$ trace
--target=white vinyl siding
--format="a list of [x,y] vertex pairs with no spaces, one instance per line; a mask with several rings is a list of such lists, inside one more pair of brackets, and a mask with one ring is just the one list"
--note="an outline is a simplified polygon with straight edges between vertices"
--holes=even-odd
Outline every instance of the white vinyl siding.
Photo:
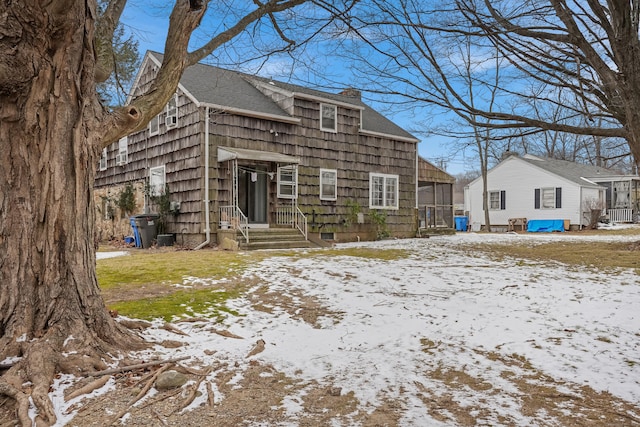
[[[488,210],[491,226],[502,226],[506,230],[510,218],[525,218],[529,220],[542,219],[557,219],[570,220],[572,225],[583,224],[583,201],[589,198],[598,197],[598,190],[592,187],[581,187],[576,183],[570,182],[561,176],[555,175],[516,156],[512,156],[488,172],[487,186],[489,191],[504,190],[507,195],[506,208],[498,210]],[[484,208],[489,206],[489,200],[484,201],[482,178],[478,179],[469,184],[469,190],[466,194],[465,204],[472,230],[485,224],[485,217]],[[555,203],[555,209],[542,209],[540,197],[535,198],[535,190],[542,188],[560,188],[559,195],[560,207]],[[541,204],[536,207],[535,199]]]

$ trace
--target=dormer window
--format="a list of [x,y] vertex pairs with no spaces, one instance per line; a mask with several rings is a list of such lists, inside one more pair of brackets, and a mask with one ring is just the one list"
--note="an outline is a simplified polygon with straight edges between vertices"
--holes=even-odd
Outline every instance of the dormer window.
[[328,104],[320,104],[320,129],[324,131],[333,132],[337,132],[337,109],[336,105]]
[[166,107],[166,111],[165,124],[167,128],[174,128],[177,124],[178,113],[177,108],[177,94],[174,94],[169,101]]

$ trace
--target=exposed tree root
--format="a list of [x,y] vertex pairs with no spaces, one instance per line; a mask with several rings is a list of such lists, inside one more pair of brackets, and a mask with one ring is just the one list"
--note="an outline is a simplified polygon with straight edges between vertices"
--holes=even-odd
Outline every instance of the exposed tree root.
[[105,375],[87,384],[79,389],[74,391],[75,392],[70,393],[64,398],[65,402],[66,402],[82,395],[90,393],[95,390],[103,386],[107,383],[111,376]]
[[30,403],[29,402],[29,396],[25,393],[7,382],[4,377],[0,379],[0,394],[8,396],[14,399],[17,403],[16,414],[19,422],[24,426],[31,425],[31,420],[29,417],[28,412]]
[[154,375],[150,378],[144,388],[131,400],[127,404],[124,409],[123,409],[110,420],[106,425],[109,426],[116,422],[130,410],[131,406],[144,397],[155,381],[160,374],[165,371],[173,365],[167,364],[156,371]]
[[184,360],[189,358],[191,356],[184,356],[176,358],[165,360],[161,360],[143,363],[105,370],[87,374],[90,376],[99,376],[106,375],[144,368],[158,365],[174,363],[178,361]]
[[[106,362],[111,360],[110,354],[142,348],[146,346],[143,340],[118,325],[107,331],[108,340],[99,338],[82,323],[72,322],[73,326],[66,323],[65,327],[52,327],[39,337],[15,337],[2,342],[11,344],[0,349],[0,361],[10,356],[21,358],[0,376],[0,395],[8,396],[16,402],[16,422],[25,427],[38,426],[52,426],[57,420],[55,409],[49,396],[50,387],[56,374],[61,373],[70,374],[78,376],[87,374],[106,367]],[[30,408],[35,410],[36,415],[33,421],[29,415]],[[62,331],[73,331],[72,335]]]
[[181,411],[192,403],[196,396],[201,383],[210,373],[212,369],[208,369],[198,380],[191,390],[186,400],[169,414],[166,415],[169,416],[173,413]]

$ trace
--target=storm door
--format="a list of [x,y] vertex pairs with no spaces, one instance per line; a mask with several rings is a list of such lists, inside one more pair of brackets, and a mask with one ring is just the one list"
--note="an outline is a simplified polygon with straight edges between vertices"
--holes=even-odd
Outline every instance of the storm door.
[[256,224],[267,224],[267,182],[268,178],[265,166],[256,165],[249,167],[239,166],[238,189],[238,201],[240,209],[247,215],[249,223]]

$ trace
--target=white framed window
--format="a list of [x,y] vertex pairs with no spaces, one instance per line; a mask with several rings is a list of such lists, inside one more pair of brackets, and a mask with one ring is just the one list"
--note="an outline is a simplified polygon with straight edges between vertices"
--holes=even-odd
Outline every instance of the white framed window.
[[107,149],[105,146],[102,151],[99,163],[99,170],[102,171],[106,170],[107,168]]
[[150,196],[159,196],[164,194],[166,183],[166,170],[164,165],[155,167],[149,169],[149,190]]
[[159,115],[154,117],[153,117],[149,123],[149,135],[152,136],[159,134],[159,123],[160,119]]
[[536,188],[534,191],[534,209],[558,209],[562,207],[562,187],[549,187],[547,188]]
[[297,199],[297,168],[295,165],[279,166],[278,168],[277,181],[277,197],[287,199]]
[[178,97],[177,94],[174,94],[169,101],[166,107],[165,124],[167,128],[172,128],[177,126],[178,111],[177,106],[177,101]]
[[397,175],[370,173],[370,198],[370,209],[398,209],[398,184],[399,180]]
[[506,209],[506,202],[505,197],[506,193],[503,189],[502,191],[489,191],[489,210],[502,210]]
[[320,200],[330,200],[335,201],[337,198],[337,170],[331,169],[320,169]]
[[336,105],[320,103],[320,129],[326,131],[333,132],[337,132],[337,109]]
[[125,136],[118,141],[118,152],[116,156],[116,165],[120,166],[124,165],[128,163],[128,138],[129,137]]

